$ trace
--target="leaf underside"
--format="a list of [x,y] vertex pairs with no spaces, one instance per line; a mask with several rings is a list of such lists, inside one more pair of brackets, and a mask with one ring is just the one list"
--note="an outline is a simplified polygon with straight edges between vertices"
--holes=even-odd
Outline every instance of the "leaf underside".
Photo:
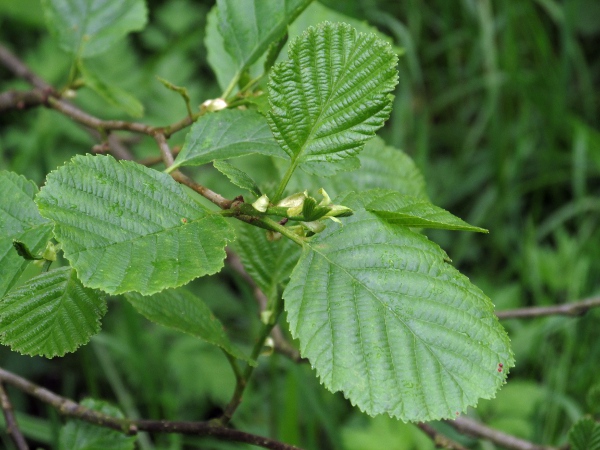
[[106,302],[99,292],[82,286],[71,267],[63,267],[34,277],[25,284],[9,293],[0,303],[0,339],[3,344],[8,345],[14,350],[27,355],[40,355],[50,358],[74,351],[80,346],[88,342],[91,336],[100,331],[100,320],[106,312]]
[[330,226],[308,243],[284,293],[285,304],[293,336],[299,339],[302,355],[308,358],[325,386],[332,391],[342,391],[351,402],[370,415],[386,413],[406,421],[424,421],[453,417],[481,398],[490,398],[505,381],[507,370],[515,364],[507,335],[498,322],[489,299],[465,277],[444,261],[448,257],[437,245],[404,227],[392,226],[368,211],[358,211],[341,226]]
[[216,346],[220,347],[234,357],[247,361],[252,361],[231,343],[224,330],[223,326],[201,299],[184,289],[168,290],[150,296],[143,296],[137,293],[129,293],[125,296],[138,312],[148,319],[156,323],[194,336]]
[[361,34],[347,24],[326,22],[316,27],[311,27],[289,45],[289,60],[274,66],[269,83],[269,98],[272,109],[268,117],[270,127],[276,139],[295,165],[300,164],[307,172],[330,175],[337,170],[331,163],[356,155],[387,119],[391,110],[391,92],[397,83],[396,56],[389,45],[372,34]]
[[219,271],[223,265],[225,243],[234,239],[233,229],[221,216],[212,213],[191,199],[181,186],[168,175],[145,167],[130,161],[117,161],[111,156],[75,156],[70,162],[48,175],[46,183],[36,200],[42,215],[55,222],[54,232],[64,251],[64,255],[77,271],[80,279],[85,286],[97,288],[113,294],[136,291],[146,295],[185,284],[195,278]]
[[0,298],[5,295],[16,282],[29,262],[20,256],[13,246],[13,240],[22,241],[35,256],[42,251],[51,237],[52,231],[52,224],[41,216],[33,200],[38,190],[37,186],[32,182],[21,176],[11,172],[4,171],[0,173],[0,191],[4,197],[0,205]]

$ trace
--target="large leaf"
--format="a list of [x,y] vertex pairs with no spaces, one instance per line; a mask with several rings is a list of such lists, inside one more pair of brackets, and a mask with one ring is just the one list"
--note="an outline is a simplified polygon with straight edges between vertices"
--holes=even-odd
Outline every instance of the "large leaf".
[[243,111],[237,110],[224,110],[219,112],[206,114],[193,125],[188,133],[183,147],[169,170],[173,170],[179,166],[194,165],[202,165],[214,160],[228,159],[255,153],[278,157],[287,158],[273,137],[265,118],[257,112],[250,110]]
[[[102,427],[75,419],[71,419],[61,429],[59,437],[59,450],[134,450],[136,438],[135,436],[127,436],[120,432]],[[121,411],[116,407],[106,402],[88,398],[80,403],[85,407],[97,411],[106,415],[121,419],[124,417]]]
[[106,51],[116,42],[131,32],[143,29],[147,20],[147,12],[144,0],[125,0],[117,1],[95,0],[42,0],[47,24],[51,32],[58,40],[60,47],[67,51],[80,57],[89,57]]
[[[400,150],[387,146],[381,138],[375,137],[367,142],[363,150],[358,156],[361,166],[359,170],[348,172],[339,173],[331,177],[325,178],[301,172],[297,172],[288,185],[288,192],[298,192],[307,189],[314,191],[322,187],[333,197],[348,191],[355,191],[360,192],[371,189],[389,189],[423,199],[427,199],[426,188],[424,178],[410,157]],[[284,161],[274,160],[283,176],[286,169]]]
[[238,238],[234,244],[234,249],[239,256],[246,270],[259,287],[270,300],[279,294],[279,288],[288,278],[300,255],[300,250],[298,246],[288,239],[282,239],[278,241],[272,242],[267,239],[265,230],[242,223],[239,224],[237,233]]
[[569,442],[572,450],[600,450],[600,425],[592,419],[588,417],[585,417],[581,419],[573,426],[569,432]]
[[29,262],[20,256],[13,246],[13,240],[24,242],[32,253],[37,254],[43,250],[51,237],[52,224],[41,216],[33,199],[38,190],[37,186],[32,182],[21,176],[11,172],[0,171],[0,191],[3,197],[0,206],[0,299],[14,285]]
[[269,93],[272,110],[268,118],[274,136],[292,160],[291,171],[299,164],[308,172],[330,174],[336,171],[328,164],[357,154],[386,120],[391,110],[391,92],[397,83],[396,56],[389,45],[372,34],[361,34],[347,24],[333,24],[327,22],[317,27],[312,27],[289,45],[289,60],[274,66],[269,83]]
[[48,175],[46,183],[36,200],[42,214],[55,222],[54,236],[61,242],[65,257],[70,261],[84,285],[115,294],[132,291],[150,294],[169,288],[183,285],[197,277],[217,272],[222,268],[226,242],[234,239],[233,228],[219,215],[211,212],[196,202],[169,176],[130,161],[117,161],[111,156],[75,156],[70,162]]
[[465,277],[444,261],[448,258],[441,249],[425,237],[406,228],[392,226],[368,211],[358,211],[344,221],[344,226],[330,226],[307,244],[284,292],[285,304],[293,336],[299,338],[302,355],[308,358],[326,387],[332,391],[342,391],[352,403],[371,415],[386,413],[406,421],[423,421],[453,417],[481,398],[491,398],[504,382],[508,369],[515,364],[507,334],[497,321],[491,301]]
[[14,350],[29,355],[39,355],[48,357],[61,356],[68,352],[72,352],[89,341],[90,337],[100,331],[100,320],[106,312],[106,303],[102,295],[97,291],[83,287],[77,277],[75,271],[68,266],[39,275],[31,279],[27,283],[11,292],[0,301],[0,341]]
[[[362,207],[367,210],[372,212],[389,223],[395,225],[419,228],[432,228],[454,230],[470,231],[487,233],[486,229],[481,228],[470,225],[447,211],[432,204],[429,201],[390,190],[382,189],[376,189],[362,192],[358,195],[361,199]],[[336,203],[344,204],[344,198],[336,199]],[[350,193],[350,197],[356,195]]]
[[[232,80],[237,79],[240,75],[236,75],[238,66],[231,55],[226,51],[222,35],[219,31],[219,16],[216,4],[211,10],[207,16],[207,21],[204,42],[207,52],[207,61],[215,74],[220,88],[225,91]],[[250,70],[254,72],[260,71],[260,67],[255,64]],[[258,76],[258,73],[250,73],[254,76]]]
[[250,361],[248,357],[231,343],[224,330],[223,326],[201,299],[184,289],[169,290],[150,296],[143,296],[137,293],[129,293],[125,296],[138,312],[148,319],[159,324],[194,336],[223,349],[233,356],[243,360]]
[[236,69],[231,81],[235,84],[243,72],[247,69],[263,55],[272,43],[280,39],[284,34],[288,25],[310,4],[311,0],[246,0],[241,2],[237,0],[217,0],[219,23],[219,30],[223,40],[224,48],[231,57]]

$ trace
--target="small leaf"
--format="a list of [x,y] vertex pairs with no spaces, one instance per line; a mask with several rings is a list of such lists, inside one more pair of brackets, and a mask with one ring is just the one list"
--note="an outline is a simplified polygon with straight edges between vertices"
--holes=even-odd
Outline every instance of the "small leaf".
[[[487,229],[472,226],[447,211],[432,204],[429,201],[390,190],[377,189],[362,192],[358,195],[362,208],[372,212],[389,223],[395,225],[419,228],[432,228],[454,230],[470,231],[487,233]],[[342,204],[346,204],[343,198],[335,201]]]
[[104,99],[108,103],[121,109],[133,117],[141,117],[144,113],[144,107],[136,98],[124,90],[117,86],[107,84],[98,77],[94,73],[90,71],[80,62],[78,66],[86,86]]
[[445,261],[446,254],[427,238],[404,227],[394,227],[368,211],[358,211],[340,226],[334,224],[308,242],[284,292],[285,305],[293,337],[299,338],[301,354],[308,358],[326,387],[333,392],[342,391],[351,402],[370,415],[385,413],[405,421],[424,421],[455,417],[455,413],[477,403],[478,398],[491,398],[505,381],[508,369],[515,364],[508,337],[496,318],[491,301],[465,277]]
[[232,78],[236,84],[242,73],[247,69],[265,53],[271,44],[280,40],[285,33],[288,25],[310,4],[311,0],[290,0],[283,2],[279,0],[245,0],[241,2],[236,0],[217,0],[219,23],[219,31],[223,39],[224,48],[231,57],[237,69]]
[[571,447],[571,450],[600,450],[600,425],[592,419],[588,417],[584,417],[577,422],[571,429],[568,436]]
[[223,111],[204,115],[192,126],[186,137],[184,145],[170,169],[171,171],[180,166],[201,165],[216,160],[229,159],[250,154],[256,153],[283,158],[287,157],[273,138],[265,118],[255,111],[223,110]]
[[396,56],[389,45],[372,34],[362,34],[346,24],[333,24],[326,22],[317,27],[311,27],[289,45],[289,60],[274,66],[269,83],[269,92],[272,109],[268,119],[275,138],[292,160],[292,168],[299,164],[312,173],[330,175],[336,171],[335,166],[329,164],[358,154],[366,143],[383,124],[388,117],[392,107],[390,93],[397,83]]
[[74,351],[80,346],[88,342],[91,336],[100,331],[100,320],[106,312],[106,302],[99,292],[82,286],[73,269],[68,266],[43,273],[31,279],[24,285],[12,291],[0,301],[0,341],[14,350],[27,355],[40,355],[50,358]]
[[118,2],[108,2],[104,0],[43,0],[42,3],[48,28],[58,41],[61,48],[79,57],[89,57],[107,51],[111,46],[131,32],[142,30],[146,24],[147,18],[147,10],[144,0],[122,0]]
[[317,220],[322,217],[326,214],[330,212],[331,208],[328,207],[318,206],[316,200],[311,197],[307,197],[303,204],[302,215],[306,221],[313,221]]
[[235,185],[243,189],[245,189],[257,197],[259,197],[263,195],[255,181],[248,175],[244,172],[238,169],[232,165],[224,161],[214,161],[213,166],[224,175]]
[[137,293],[128,293],[125,297],[134,307],[137,311],[149,320],[163,326],[168,327],[189,334],[221,348],[231,355],[239,359],[255,363],[231,343],[224,330],[223,326],[201,299],[184,289],[177,290],[167,290],[151,296],[143,296]]
[[20,242],[28,248],[32,254],[36,255],[43,251],[51,237],[52,229],[52,224],[41,216],[32,198],[39,191],[35,184],[24,177],[11,172],[0,171],[0,191],[3,197],[0,206],[0,299],[16,283],[29,261],[20,256],[14,247],[14,241]]
[[233,228],[219,215],[211,212],[196,202],[168,175],[129,161],[116,161],[112,156],[75,156],[71,161],[48,175],[45,186],[36,198],[41,214],[55,222],[54,232],[64,251],[64,255],[77,271],[80,279],[85,286],[97,288],[113,294],[136,291],[146,295],[185,284],[195,278],[216,272],[222,269],[226,242],[234,239]]
[[[117,431],[71,418],[62,428],[59,437],[59,450],[134,450],[136,438],[135,436],[128,436]],[[82,401],[81,404],[85,407],[122,420],[124,417],[121,411],[116,407],[106,402],[89,398]]]

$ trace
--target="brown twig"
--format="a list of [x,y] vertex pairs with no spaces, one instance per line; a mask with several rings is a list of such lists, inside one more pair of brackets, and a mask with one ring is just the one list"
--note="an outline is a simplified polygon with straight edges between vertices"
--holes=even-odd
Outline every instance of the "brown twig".
[[470,435],[474,437],[485,439],[511,450],[557,450],[557,448],[538,445],[494,429],[466,417],[459,417],[453,420],[444,421],[460,433]]
[[417,423],[417,427],[423,431],[433,442],[436,448],[441,448],[453,450],[468,450],[459,443],[449,438],[443,434],[438,432],[431,426],[425,423]]
[[171,421],[159,420],[135,420],[115,418],[87,408],[67,398],[62,397],[15,374],[0,368],[0,381],[9,384],[54,407],[64,416],[79,419],[100,426],[120,431],[134,436],[139,431],[143,431],[159,433],[175,433],[199,436],[209,436],[224,440],[246,443],[273,450],[301,450],[297,447],[280,442],[272,439],[221,426],[211,422]]
[[44,100],[42,93],[38,90],[24,91],[10,90],[0,94],[0,113],[11,110],[23,110],[29,108],[38,106],[42,104]]
[[595,297],[576,302],[559,305],[536,307],[519,308],[517,309],[502,311],[497,311],[496,314],[499,319],[526,318],[530,318],[554,315],[558,315],[577,316],[582,315],[592,308],[600,307],[600,297]]
[[18,426],[10,400],[5,390],[2,382],[0,382],[0,403],[5,419],[7,431],[16,446],[17,450],[29,450],[29,447]]
[[160,150],[162,159],[164,163],[167,168],[173,165],[174,159],[173,154],[171,150],[163,133],[158,132],[154,134],[154,138]]
[[196,182],[179,171],[175,170],[169,174],[177,181],[187,186],[198,193],[206,198],[218,206],[222,209],[228,209],[232,206],[232,201],[227,199],[223,197],[219,194]]

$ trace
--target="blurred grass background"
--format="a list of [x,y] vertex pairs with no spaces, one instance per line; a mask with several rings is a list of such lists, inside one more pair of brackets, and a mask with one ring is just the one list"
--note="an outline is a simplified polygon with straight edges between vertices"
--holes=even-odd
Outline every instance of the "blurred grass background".
[[[600,294],[600,275],[600,0],[403,0],[359,0],[348,2],[325,0],[316,16],[329,17],[333,12],[368,21],[404,49],[394,112],[381,135],[387,142],[410,153],[425,176],[432,201],[473,224],[490,229],[489,235],[437,231],[429,233],[452,256],[454,263],[492,298],[498,309],[564,303]],[[131,416],[195,420],[204,420],[217,414],[232,392],[233,380],[223,355],[191,338],[152,326],[122,301],[113,300],[102,331],[91,344],[60,360],[22,357],[0,348],[0,364],[70,397],[98,396],[115,401]],[[564,444],[569,427],[584,414],[600,415],[600,345],[600,310],[581,317],[505,321],[518,362],[496,400],[483,402],[469,414],[503,431],[543,444]],[[326,393],[307,366],[297,366],[276,355],[263,363],[233,423],[243,429],[268,435],[310,449],[427,449],[433,446],[417,428],[385,417],[370,419],[351,407],[341,396]],[[188,88],[195,104],[220,94],[202,45],[207,14],[214,2],[185,0],[150,0],[149,27],[89,64],[103,77],[137,95],[147,109],[144,121],[154,124],[170,123],[186,114],[182,100],[156,82],[155,74]],[[41,109],[0,115],[0,168],[20,172],[40,183],[48,173],[76,153],[86,153],[94,143],[87,133],[56,112]],[[47,35],[38,0],[0,0],[0,39],[50,82],[60,87],[66,80],[70,62]],[[256,331],[256,311],[250,290],[231,272],[193,283],[238,341],[249,346]],[[55,447],[60,418],[51,410],[16,392],[10,391],[24,429],[43,449]],[[178,436],[161,436],[155,440],[155,449],[234,449],[242,446]],[[76,100],[85,109],[104,118],[128,118],[90,93],[82,91]],[[459,437],[441,423],[435,426],[474,449],[494,449],[492,443]],[[0,90],[28,87],[0,68]],[[154,142],[144,139],[133,144],[137,156],[155,155]],[[0,448],[13,449],[5,432],[0,432]],[[174,144],[181,143],[185,133],[174,136]],[[145,450],[153,447],[145,441],[140,446]]]

